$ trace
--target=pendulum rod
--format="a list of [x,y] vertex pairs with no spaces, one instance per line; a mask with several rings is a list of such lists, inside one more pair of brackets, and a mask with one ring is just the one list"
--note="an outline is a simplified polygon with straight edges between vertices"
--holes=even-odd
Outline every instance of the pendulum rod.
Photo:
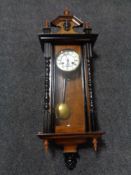
[[63,91],[62,102],[65,103],[66,88],[67,80],[68,79],[64,78],[63,87]]

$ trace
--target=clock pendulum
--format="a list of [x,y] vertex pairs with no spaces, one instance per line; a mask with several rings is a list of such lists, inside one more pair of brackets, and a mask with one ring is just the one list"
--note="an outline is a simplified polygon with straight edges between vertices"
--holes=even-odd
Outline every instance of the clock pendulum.
[[70,110],[68,105],[69,104],[65,103],[66,87],[67,80],[68,79],[64,78],[64,86],[62,90],[63,91],[62,96],[62,102],[56,105],[55,111],[56,117],[56,118],[65,120],[69,118],[70,114]]
[[[93,48],[97,38],[99,34],[92,33],[92,30],[88,22],[84,22],[79,19],[71,14],[69,10],[64,10],[64,15],[59,16],[50,23],[46,20],[43,30],[43,32],[38,35],[42,50],[44,55],[45,67],[44,102],[43,131],[38,133],[38,136],[43,142],[45,150],[47,151],[49,143],[55,142],[57,145],[61,145],[63,149],[65,164],[67,168],[72,169],[76,166],[78,155],[78,151],[79,145],[87,144],[87,141],[91,141],[94,151],[97,151],[99,141],[104,133],[104,132],[98,130],[94,102],[92,66],[94,57],[93,54]],[[52,32],[54,27],[60,29],[56,32]],[[75,29],[79,27],[82,30],[78,33]]]

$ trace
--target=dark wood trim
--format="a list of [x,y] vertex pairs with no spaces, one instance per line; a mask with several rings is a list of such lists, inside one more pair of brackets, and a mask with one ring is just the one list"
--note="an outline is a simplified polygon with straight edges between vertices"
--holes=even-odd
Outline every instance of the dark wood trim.
[[52,127],[51,126],[52,130],[53,133],[55,129],[54,130],[55,126],[55,111],[54,113],[55,109],[54,111],[55,105],[55,59],[54,50],[54,46],[52,43],[52,52],[51,67],[51,125]]
[[55,140],[58,139],[73,139],[80,138],[78,139],[87,138],[100,138],[103,134],[104,136],[105,132],[100,132],[101,131],[97,132],[92,132],[78,133],[44,133],[40,132],[36,135],[41,139]]
[[40,33],[39,35],[38,33],[39,39],[43,50],[43,43],[48,42],[50,42],[54,44],[59,44],[63,45],[68,44],[68,45],[73,44],[80,44],[84,43],[91,42],[93,48],[93,46],[98,36],[98,34],[46,34]]
[[82,86],[83,90],[84,104],[85,119],[85,130],[86,132],[89,131],[88,124],[88,117],[87,104],[87,100],[86,87],[85,72],[84,59],[85,61],[84,53],[84,49],[82,45],[81,48],[81,72],[82,76],[81,74],[82,80]]
[[89,91],[88,89],[89,94],[88,95],[88,99],[90,102],[90,112],[91,120],[92,130],[95,131],[96,131],[97,126],[96,128],[95,118],[94,105],[94,100],[93,85],[93,77],[92,72],[93,74],[92,67],[92,56],[91,49],[91,45],[92,44],[88,43],[86,48],[87,56],[87,62],[88,70],[87,68],[88,76],[88,87]]

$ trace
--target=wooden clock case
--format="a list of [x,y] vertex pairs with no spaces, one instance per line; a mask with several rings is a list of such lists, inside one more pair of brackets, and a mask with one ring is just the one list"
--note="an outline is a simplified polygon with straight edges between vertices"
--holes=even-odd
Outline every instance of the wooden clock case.
[[[93,80],[92,71],[93,47],[97,38],[98,34],[92,34],[92,30],[88,22],[83,23],[81,20],[76,17],[71,15],[70,11],[66,9],[63,16],[59,16],[49,24],[46,20],[43,30],[43,33],[39,33],[39,38],[42,50],[44,55],[45,65],[45,76],[44,80],[45,84],[44,105],[43,132],[39,132],[37,135],[43,142],[45,150],[47,150],[49,143],[54,142],[59,145],[62,145],[63,147],[65,158],[65,163],[68,168],[72,169],[76,166],[77,160],[77,150],[78,146],[82,144],[86,144],[89,139],[92,143],[94,150],[97,151],[97,145],[98,141],[105,132],[98,131],[94,106]],[[80,67],[81,71],[79,78],[73,80],[68,83],[67,87],[66,100],[70,105],[73,112],[71,117],[70,122],[71,127],[66,127],[65,122],[67,121],[60,122],[58,125],[56,121],[55,110],[55,105],[57,91],[56,84],[62,85],[61,80],[57,78],[56,67],[55,62],[56,56],[62,49],[71,49],[77,52],[81,57],[81,63]],[[75,29],[79,27],[84,30],[80,33],[76,32]],[[58,31],[54,33],[50,30],[55,27],[58,27]]]

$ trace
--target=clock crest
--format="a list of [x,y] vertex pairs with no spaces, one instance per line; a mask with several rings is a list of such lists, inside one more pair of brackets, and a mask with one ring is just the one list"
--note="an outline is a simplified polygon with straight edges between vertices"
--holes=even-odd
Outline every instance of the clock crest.
[[[97,144],[104,132],[98,131],[94,106],[93,80],[92,71],[93,47],[97,38],[98,34],[91,33],[92,30],[88,22],[83,23],[81,20],[71,14],[69,10],[66,9],[63,16],[59,16],[50,23],[46,21],[43,29],[43,32],[39,34],[39,38],[45,62],[45,76],[44,80],[45,84],[44,91],[44,108],[43,127],[43,131],[37,134],[39,138],[43,140],[45,150],[48,150],[48,145],[52,142],[62,146],[65,158],[65,164],[69,169],[73,169],[76,166],[78,153],[77,152],[79,145],[83,144],[87,144],[87,141],[90,140],[95,151],[97,151]],[[76,32],[76,27],[80,27],[82,29],[81,33]],[[54,27],[58,28],[58,32],[53,32]]]

